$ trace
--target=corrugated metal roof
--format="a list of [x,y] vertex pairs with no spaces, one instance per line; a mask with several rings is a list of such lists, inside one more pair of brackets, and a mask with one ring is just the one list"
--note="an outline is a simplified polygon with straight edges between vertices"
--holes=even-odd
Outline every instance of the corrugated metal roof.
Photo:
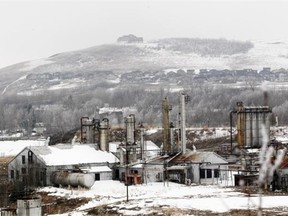
[[223,158],[219,155],[213,152],[202,152],[198,151],[196,152],[192,151],[188,151],[184,154],[181,154],[173,159],[171,162],[177,163],[182,162],[202,163],[210,163],[208,162],[215,164],[228,164],[228,162]]
[[288,167],[288,156],[287,156],[285,157],[284,157],[282,162],[280,166],[279,165],[279,169],[287,169]]

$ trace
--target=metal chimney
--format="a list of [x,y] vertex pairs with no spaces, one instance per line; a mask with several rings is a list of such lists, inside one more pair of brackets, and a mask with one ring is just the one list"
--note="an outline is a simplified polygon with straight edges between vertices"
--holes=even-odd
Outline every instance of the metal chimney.
[[186,151],[186,119],[185,104],[189,102],[191,98],[183,93],[180,97],[180,102],[179,111],[181,134],[181,149],[183,155]]
[[175,151],[175,147],[176,149],[175,144],[174,129],[174,127],[173,122],[171,122],[170,125],[170,150],[173,154]]
[[162,106],[163,122],[163,152],[166,153],[169,151],[170,151],[170,138],[169,133],[170,135],[169,126],[169,112],[171,109],[171,105],[170,107],[169,102],[167,98],[168,97],[165,97],[162,102]]
[[135,115],[131,114],[129,116],[125,118],[126,130],[126,153],[129,163],[133,163],[137,161],[137,155],[135,139]]
[[109,151],[108,135],[109,129],[109,120],[106,118],[105,117],[102,121],[101,123],[100,121],[99,128],[99,141],[100,149],[103,151]]
[[142,123],[141,122],[140,129],[140,141],[141,155],[141,159],[142,161],[146,160],[146,150],[144,144],[144,127]]
[[125,121],[126,125],[126,142],[131,145],[135,143],[135,115],[131,114],[127,117],[126,117]]
[[96,123],[95,119],[90,119],[87,117],[81,117],[81,142],[84,143],[95,143],[95,133]]

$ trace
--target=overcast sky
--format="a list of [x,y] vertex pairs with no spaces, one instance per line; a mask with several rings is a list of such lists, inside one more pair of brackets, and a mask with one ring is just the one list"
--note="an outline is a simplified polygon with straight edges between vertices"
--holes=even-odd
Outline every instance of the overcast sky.
[[288,1],[276,1],[245,0],[238,1],[234,0],[226,1],[213,0],[189,1],[166,1],[152,0],[148,1],[134,0],[129,1],[117,0],[71,1],[67,0],[57,1],[46,1],[42,0],[28,1],[0,0],[0,68],[6,66],[23,61],[44,58],[57,53],[85,48],[105,43],[115,42],[119,36],[131,33],[142,37],[146,40],[170,37],[190,37],[213,38],[223,38],[239,40],[279,40],[288,39],[287,15],[288,7]]

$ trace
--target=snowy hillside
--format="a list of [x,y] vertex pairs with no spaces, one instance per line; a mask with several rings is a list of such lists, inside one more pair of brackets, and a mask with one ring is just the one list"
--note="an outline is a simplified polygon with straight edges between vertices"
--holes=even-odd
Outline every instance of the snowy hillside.
[[[45,59],[41,59],[24,62],[4,68],[0,69],[0,73],[2,78],[0,82],[0,91],[4,94],[9,86],[11,92],[14,87],[25,94],[31,94],[27,90],[27,86],[37,91],[48,90],[52,90],[64,88],[76,88],[87,82],[87,79],[91,79],[104,77],[104,81],[115,83],[119,82],[119,76],[124,73],[140,70],[141,71],[163,71],[172,68],[178,68],[195,69],[196,72],[202,69],[240,69],[251,68],[257,70],[267,67],[274,69],[288,68],[288,44],[286,41],[270,42],[259,41],[245,42],[230,41],[221,39],[210,40],[190,39],[170,39],[163,39],[148,42],[138,43],[122,43],[106,44],[75,51],[56,54]],[[37,82],[39,77],[44,80],[49,80],[49,82]],[[32,81],[26,82],[30,77]],[[50,78],[46,76],[55,76]],[[188,47],[185,47],[186,42]],[[88,78],[83,80],[84,77]]]

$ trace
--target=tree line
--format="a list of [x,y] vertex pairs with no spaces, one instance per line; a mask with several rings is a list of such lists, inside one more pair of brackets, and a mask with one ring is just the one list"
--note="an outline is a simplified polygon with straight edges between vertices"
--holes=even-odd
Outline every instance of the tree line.
[[[137,111],[136,116],[137,121],[145,123],[148,126],[162,126],[162,99],[167,96],[172,107],[170,114],[170,121],[177,122],[179,100],[181,92],[168,91],[165,86],[151,87],[138,85],[137,87],[119,86],[112,89],[108,89],[101,87],[93,88],[89,87],[72,91],[64,90],[52,92],[48,92],[44,95],[23,96],[9,95],[2,96],[0,106],[0,130],[8,130],[12,131],[20,128],[25,130],[31,132],[37,122],[42,122],[46,125],[48,135],[59,132],[64,133],[72,129],[80,127],[80,118],[84,116],[99,118],[99,109],[108,103],[110,107],[135,107]],[[264,104],[264,90],[256,87],[237,88],[213,86],[204,83],[202,84],[194,84],[185,87],[184,93],[190,96],[191,100],[186,106],[187,115],[186,119],[188,127],[210,127],[229,126],[229,112],[233,110],[236,106],[236,102],[241,101],[248,106],[254,105],[261,106]],[[268,94],[268,104],[272,110],[274,116],[278,115],[279,125],[287,125],[288,119],[287,108],[288,110],[288,103],[287,99],[288,90],[275,88],[265,90]]]

